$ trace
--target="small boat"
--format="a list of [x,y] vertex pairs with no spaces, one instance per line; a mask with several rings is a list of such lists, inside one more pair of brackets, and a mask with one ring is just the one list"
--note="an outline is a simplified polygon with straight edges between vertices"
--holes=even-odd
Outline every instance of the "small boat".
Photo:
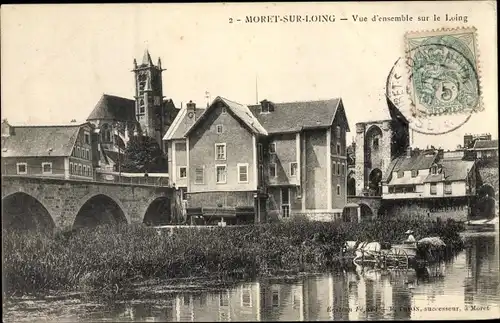
[[498,226],[499,220],[498,216],[493,219],[488,219],[470,220],[466,222],[466,227],[467,231],[482,232],[491,232],[495,231]]

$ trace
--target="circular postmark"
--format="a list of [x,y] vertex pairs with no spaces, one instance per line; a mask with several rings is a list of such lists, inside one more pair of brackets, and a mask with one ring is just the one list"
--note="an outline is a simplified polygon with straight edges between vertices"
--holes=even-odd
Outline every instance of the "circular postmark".
[[406,52],[405,56],[398,59],[388,75],[386,87],[386,96],[400,111],[408,121],[411,128],[419,133],[437,135],[447,133],[457,129],[466,123],[479,105],[480,99],[480,91],[478,75],[475,66],[468,56],[461,53],[453,47],[443,44],[422,44]]

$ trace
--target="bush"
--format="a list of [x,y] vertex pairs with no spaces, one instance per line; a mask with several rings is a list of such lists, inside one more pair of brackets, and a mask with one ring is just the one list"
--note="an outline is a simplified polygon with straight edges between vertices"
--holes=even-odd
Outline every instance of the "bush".
[[216,276],[223,279],[236,272],[243,273],[251,276],[276,272],[286,269],[293,272],[308,270],[320,270],[333,266],[341,266],[340,251],[344,242],[348,240],[398,242],[405,238],[404,232],[408,229],[414,230],[417,239],[429,236],[440,236],[447,245],[461,248],[459,232],[464,229],[462,224],[453,221],[441,222],[409,220],[389,220],[360,223],[316,222],[303,219],[297,219],[279,223],[219,228],[180,228],[171,235],[168,230],[160,231],[154,228],[138,225],[107,226],[51,235],[3,231],[5,291],[9,293],[33,293],[49,290],[96,290],[102,293],[119,289],[135,281],[154,278],[171,278],[195,276]]

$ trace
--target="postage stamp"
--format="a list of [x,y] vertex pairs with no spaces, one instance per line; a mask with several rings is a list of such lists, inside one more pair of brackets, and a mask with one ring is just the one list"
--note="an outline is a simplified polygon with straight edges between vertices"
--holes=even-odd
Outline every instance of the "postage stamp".
[[407,65],[410,70],[411,80],[410,89],[416,114],[429,116],[438,115],[468,114],[482,110],[479,77],[478,54],[475,28],[444,29],[422,32],[410,32],[405,35],[405,41]]

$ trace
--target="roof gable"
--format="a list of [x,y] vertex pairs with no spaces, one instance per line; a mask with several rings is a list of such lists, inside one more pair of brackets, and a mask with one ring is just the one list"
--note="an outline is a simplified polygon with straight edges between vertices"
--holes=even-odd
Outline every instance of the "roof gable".
[[103,120],[126,121],[136,121],[135,112],[135,101],[130,99],[125,98],[106,94],[104,93],[87,119],[87,121],[94,120]]
[[187,137],[205,118],[217,105],[216,103],[222,103],[233,115],[237,119],[243,123],[249,131],[255,134],[262,135],[266,135],[268,134],[266,130],[254,116],[246,105],[241,104],[218,96],[214,100],[210,106],[205,109],[201,115],[185,133],[184,137]]
[[298,132],[304,129],[324,128],[331,126],[338,110],[343,114],[342,118],[346,120],[347,129],[349,129],[346,116],[343,107],[341,98],[326,100],[278,103],[271,103],[275,109],[271,112],[261,112],[261,105],[252,105],[248,107],[256,118],[269,133],[275,133]]
[[51,126],[15,126],[15,134],[9,137],[2,138],[2,157],[30,157],[53,156],[59,157],[64,156],[70,156],[81,128],[87,125],[91,128],[88,122],[83,124]]
[[[163,140],[169,140],[184,139],[184,136],[189,129],[193,123],[188,122],[187,111],[187,106],[180,109],[171,125],[168,129],[163,138]],[[201,116],[205,109],[203,108],[195,108],[195,112],[196,116]]]

